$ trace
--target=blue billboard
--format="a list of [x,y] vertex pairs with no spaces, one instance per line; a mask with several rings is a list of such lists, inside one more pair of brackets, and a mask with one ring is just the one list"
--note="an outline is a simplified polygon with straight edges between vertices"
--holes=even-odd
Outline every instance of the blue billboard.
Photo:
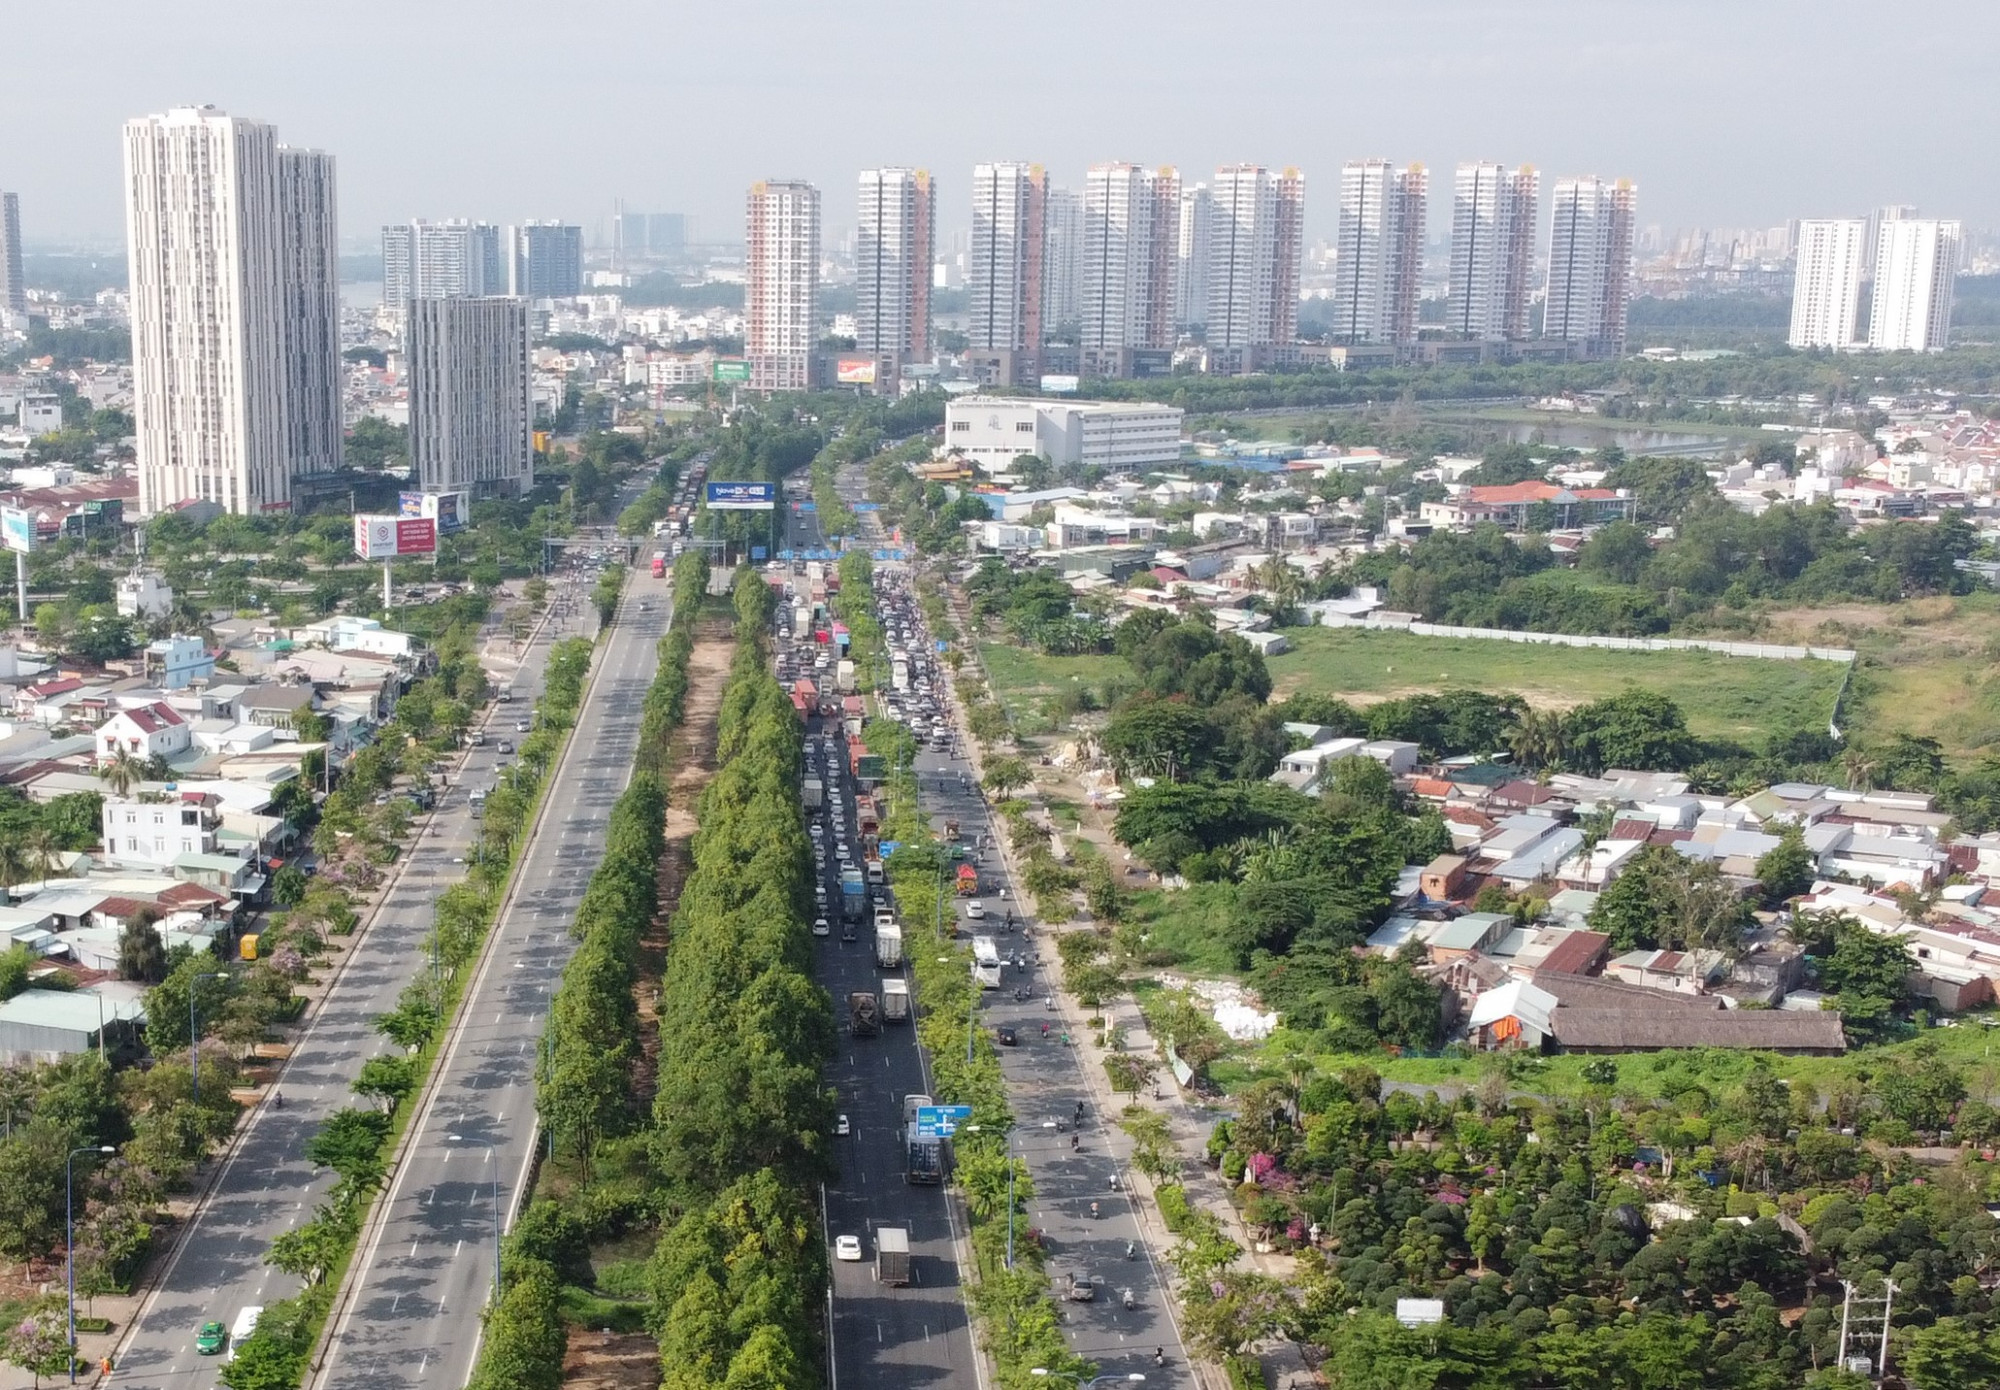
[[771,511],[775,509],[777,489],[774,484],[762,482],[746,482],[710,481],[705,484],[705,503],[710,510],[736,510]]

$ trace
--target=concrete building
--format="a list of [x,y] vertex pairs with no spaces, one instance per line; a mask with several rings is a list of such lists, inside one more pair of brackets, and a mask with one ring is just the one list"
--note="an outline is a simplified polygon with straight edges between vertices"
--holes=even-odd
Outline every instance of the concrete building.
[[947,405],[945,447],[950,453],[962,455],[986,472],[1005,475],[1017,455],[1034,454],[1056,465],[1102,466],[1117,472],[1167,467],[1179,461],[1182,413],[1178,407],[1151,404],[1066,401],[969,395],[956,398]]
[[117,583],[115,602],[120,617],[148,622],[165,617],[174,607],[174,591],[158,574],[141,570],[121,577]]
[[1083,198],[1073,190],[1050,187],[1046,196],[1043,324],[1046,331],[1081,322],[1082,312],[1083,247],[1085,231]]
[[1554,211],[1544,303],[1544,337],[1567,341],[1577,355],[1593,358],[1619,356],[1623,353],[1629,303],[1636,186],[1627,180],[1609,181],[1592,176],[1558,181],[1553,194]]
[[186,721],[167,703],[160,701],[122,710],[106,719],[96,730],[97,756],[100,763],[109,763],[123,753],[142,762],[154,757],[170,758],[192,746],[192,737]]
[[416,298],[408,301],[404,338],[409,386],[409,443],[413,482],[427,492],[468,491],[478,498],[519,496],[532,488],[532,419],[527,301],[517,298]]
[[0,189],[0,309],[23,314],[26,309],[26,290],[23,267],[18,194]]
[[745,352],[750,365],[752,390],[805,390],[810,386],[812,356],[818,341],[817,300],[820,247],[821,209],[819,189],[803,181],[763,181],[752,186],[747,197],[746,243]]
[[502,233],[497,225],[455,219],[438,222],[419,220],[382,227],[383,302],[395,308],[414,298],[481,296],[508,294],[508,279],[503,262]]
[[1942,352],[1947,344],[1961,237],[1959,223],[1927,219],[1905,218],[1881,223],[1878,230],[1868,343],[1871,348],[1888,351]]
[[[1174,294],[1177,263],[1180,180],[1173,169],[1147,170],[1128,163],[1095,165],[1087,174],[1083,208],[1082,295],[1079,345],[1089,372],[1094,354],[1102,358],[1133,348],[1171,349],[1174,342]],[[1091,374],[1115,374],[1101,367]]]
[[896,168],[862,170],[859,185],[859,222],[856,239],[856,344],[858,351],[878,360],[878,383],[894,381],[901,365],[930,360],[932,268],[935,257],[935,187],[927,171]]
[[1447,324],[1454,335],[1480,341],[1516,341],[1527,337],[1529,286],[1539,205],[1539,172],[1528,165],[1511,171],[1493,162],[1459,165],[1455,178]]
[[289,470],[293,477],[329,474],[340,469],[344,446],[343,391],[344,370],[341,355],[335,159],[324,152],[280,147],[278,156],[282,309],[281,313]]
[[1176,249],[1174,321],[1176,328],[1192,328],[1207,322],[1213,200],[1206,183],[1182,189],[1176,213]]
[[968,255],[969,347],[1005,356],[997,385],[1029,384],[1036,380],[1043,328],[1047,177],[1040,165],[1000,162],[978,164],[973,171],[973,221]]
[[[505,294],[528,299],[573,298],[583,293],[581,226],[532,220],[506,229],[504,257],[508,279]],[[499,293],[497,287],[488,293]]]
[[1349,161],[1342,169],[1332,318],[1336,340],[1348,343],[1414,343],[1427,209],[1428,174],[1418,163],[1398,171],[1386,160]]
[[1869,227],[1865,219],[1807,219],[1800,221],[1796,245],[1794,291],[1788,340],[1791,347],[1847,349],[1858,345],[1857,325]]
[[1303,177],[1295,168],[1276,173],[1256,164],[1219,167],[1211,185],[1212,206],[1206,335],[1211,371],[1246,372],[1275,359],[1296,343],[1303,226]]
[[202,499],[246,516],[289,508],[293,475],[338,467],[340,406],[337,340],[326,331],[334,316],[331,248],[335,242],[333,164],[327,155],[279,149],[273,126],[201,106],[132,120],[123,128],[140,514],[151,515],[186,499]]

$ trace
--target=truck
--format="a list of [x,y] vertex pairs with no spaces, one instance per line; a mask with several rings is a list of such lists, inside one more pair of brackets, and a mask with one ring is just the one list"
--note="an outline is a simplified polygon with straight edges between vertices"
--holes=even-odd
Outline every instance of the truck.
[[972,974],[981,989],[994,989],[1000,987],[1002,980],[1002,964],[994,937],[981,935],[973,938],[973,955]]
[[858,868],[846,868],[841,871],[840,880],[843,916],[849,923],[861,920],[867,899],[867,895],[861,872]]
[[935,1135],[924,1135],[913,1119],[906,1127],[906,1163],[905,1178],[907,1183],[923,1185],[939,1185],[943,1180],[943,1139]]
[[881,1227],[876,1231],[876,1277],[878,1282],[893,1287],[906,1286],[912,1281],[908,1232],[906,1228]]
[[799,605],[794,607],[792,615],[794,633],[802,638],[809,634],[812,627],[813,613],[810,605]]
[[957,869],[956,882],[956,891],[958,896],[965,897],[977,896],[979,892],[978,872],[974,865],[962,862]]
[[911,1000],[907,981],[898,977],[884,977],[881,983],[881,1020],[890,1024],[901,1024],[909,1021],[911,1014]]
[[820,809],[824,801],[824,787],[820,778],[809,777],[802,780],[802,803],[806,809]]
[[853,660],[843,659],[838,662],[836,669],[838,689],[844,693],[853,693],[856,688],[856,668]]
[[899,969],[903,963],[903,940],[901,928],[892,921],[885,925],[878,914],[875,930],[877,965],[884,969]]
[[877,996],[873,992],[855,991],[848,995],[850,1031],[854,1037],[873,1037],[879,1033],[880,1021]]
[[651,575],[656,578],[664,578],[666,574],[667,557],[666,552],[663,550],[654,552],[651,562]]

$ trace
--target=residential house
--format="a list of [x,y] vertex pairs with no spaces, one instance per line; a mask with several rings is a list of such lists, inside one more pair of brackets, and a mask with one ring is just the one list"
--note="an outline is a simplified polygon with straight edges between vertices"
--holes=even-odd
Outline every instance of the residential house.
[[97,760],[109,763],[124,754],[142,762],[157,757],[169,760],[192,747],[192,736],[187,722],[165,701],[156,701],[119,711],[108,718],[96,731]]

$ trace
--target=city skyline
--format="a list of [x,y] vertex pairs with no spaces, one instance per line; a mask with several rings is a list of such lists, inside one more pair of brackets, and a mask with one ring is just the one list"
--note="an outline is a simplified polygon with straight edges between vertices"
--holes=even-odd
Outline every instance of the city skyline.
[[[981,122],[881,121],[859,140],[804,131],[785,112],[905,69],[918,42],[887,23],[863,39],[831,14],[783,5],[784,19],[748,26],[721,13],[618,15],[619,48],[647,54],[591,80],[588,96],[599,119],[643,121],[662,91],[718,106],[715,139],[588,142],[519,91],[548,89],[541,27],[507,22],[525,6],[494,5],[470,38],[459,6],[429,6],[400,20],[406,42],[383,47],[366,24],[316,35],[325,59],[304,69],[274,60],[296,48],[280,17],[240,3],[214,3],[232,42],[198,42],[215,28],[135,5],[108,44],[75,45],[74,23],[46,10],[15,17],[21,50],[45,57],[18,70],[0,97],[0,120],[36,136],[10,146],[0,185],[20,194],[28,244],[119,238],[118,127],[129,112],[201,101],[254,113],[314,146],[340,149],[348,246],[381,225],[426,216],[516,223],[531,213],[582,223],[603,241],[614,204],[685,212],[707,230],[739,226],[743,183],[772,168],[828,188],[852,188],[853,168],[889,164],[954,171],[1009,154],[1042,162],[1055,186],[1077,189],[1088,166],[1111,158],[1198,171],[1244,160],[1295,165],[1328,190],[1345,162],[1387,155],[1440,170],[1482,160],[1554,171],[1615,169],[1648,189],[1649,224],[1763,226],[1806,215],[1858,215],[1893,201],[1950,209],[1972,229],[2000,223],[2000,194],[1965,176],[1978,157],[1977,31],[1999,28],[1991,11],[1964,6],[1954,25],[1881,26],[1860,3],[1746,8],[1693,0],[1622,13],[1556,0],[1504,9],[1443,1],[1407,11],[1326,13],[1300,4],[1265,5],[1262,27],[1340,36],[1343,46],[1378,55],[1324,95],[1307,79],[1320,47],[1310,42],[1249,50],[1230,41],[1241,19],[1183,5],[1150,10],[1146,26],[1065,10],[1054,28],[1023,14],[1017,23],[983,27],[974,15],[927,14],[923,53],[965,50],[955,62],[989,96]],[[1814,109],[1810,122],[1751,121],[1740,98],[1778,47],[1804,68],[1863,50],[1877,63],[1930,73],[1934,99],[1899,111],[1835,105]],[[1234,105],[1226,122],[1172,100],[1174,73],[1210,83],[1266,82],[1291,93],[1286,103]],[[1308,209],[1307,240],[1331,240],[1338,214],[1330,197]],[[1522,76],[1561,72],[1562,82],[1520,82],[1496,103],[1493,75],[1511,65]],[[939,238],[965,225],[948,182]],[[425,160],[409,158],[411,123],[426,129]],[[1430,230],[1440,235],[1451,210],[1433,197]],[[1379,100],[1415,83],[1426,101]],[[847,225],[845,198],[828,210],[829,229]],[[1613,119],[1576,120],[1589,107],[1615,112]],[[791,93],[783,103],[760,100],[778,84]]]

